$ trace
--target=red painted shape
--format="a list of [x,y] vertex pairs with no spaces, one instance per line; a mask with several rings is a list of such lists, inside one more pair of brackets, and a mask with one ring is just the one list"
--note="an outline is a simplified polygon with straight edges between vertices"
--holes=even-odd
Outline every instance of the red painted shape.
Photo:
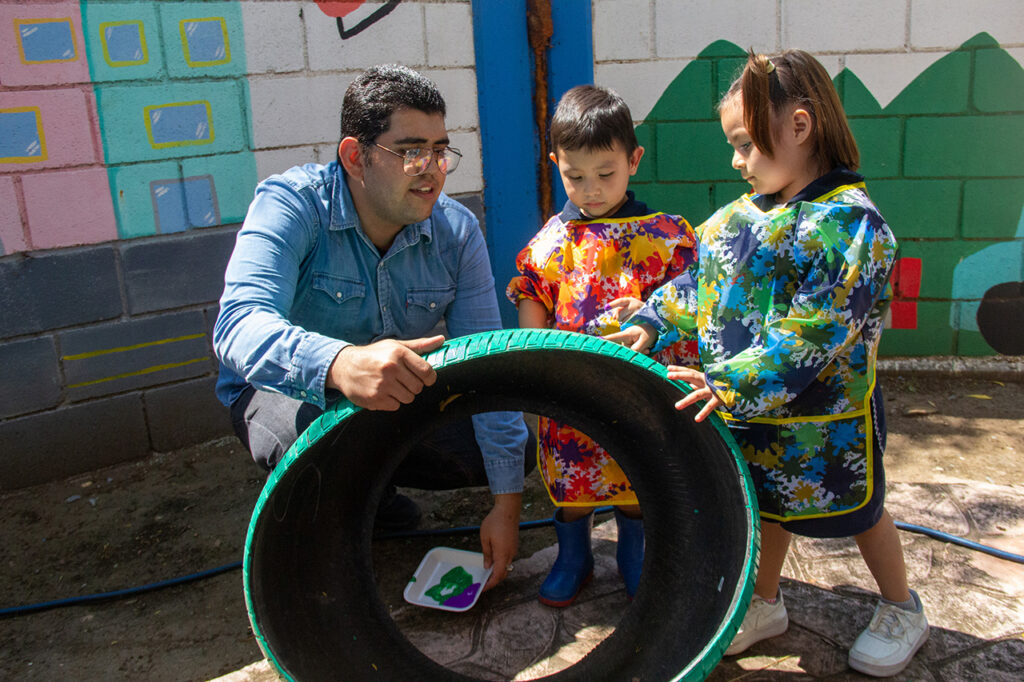
[[909,298],[918,298],[920,290],[922,273],[922,259],[905,257],[897,260],[892,279],[896,297],[904,299]]
[[890,308],[890,329],[917,329],[917,301],[896,300],[891,303]]
[[364,4],[364,0],[345,1],[335,0],[316,0],[316,4],[327,16],[336,18],[343,17],[347,15]]

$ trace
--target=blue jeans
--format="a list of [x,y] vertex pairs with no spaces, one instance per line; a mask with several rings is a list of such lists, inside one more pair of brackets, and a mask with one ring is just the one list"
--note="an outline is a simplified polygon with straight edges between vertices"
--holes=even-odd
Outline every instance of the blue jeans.
[[[413,447],[399,466],[391,480],[392,485],[428,490],[444,490],[488,485],[482,454],[476,438],[472,420],[465,418],[438,428]],[[231,417],[235,433],[260,466],[268,470],[273,469],[298,437],[324,411],[315,405],[290,398],[281,394],[258,390],[248,386],[231,406]],[[529,473],[536,464],[536,436],[530,431],[525,450],[525,473]]]

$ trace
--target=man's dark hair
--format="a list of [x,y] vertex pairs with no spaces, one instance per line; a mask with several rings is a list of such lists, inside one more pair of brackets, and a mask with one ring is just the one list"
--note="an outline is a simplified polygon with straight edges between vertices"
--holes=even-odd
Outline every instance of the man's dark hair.
[[621,97],[612,90],[594,85],[581,85],[570,89],[560,99],[552,119],[549,136],[552,150],[557,154],[559,149],[570,151],[582,149],[612,149],[616,140],[621,144],[628,155],[632,155],[638,145],[629,108]]
[[399,108],[408,108],[431,114],[446,115],[446,107],[443,97],[435,84],[424,76],[405,66],[390,64],[375,66],[362,73],[349,85],[344,96],[341,112],[341,137],[354,137],[363,145],[372,145],[379,136],[388,130],[391,115]]

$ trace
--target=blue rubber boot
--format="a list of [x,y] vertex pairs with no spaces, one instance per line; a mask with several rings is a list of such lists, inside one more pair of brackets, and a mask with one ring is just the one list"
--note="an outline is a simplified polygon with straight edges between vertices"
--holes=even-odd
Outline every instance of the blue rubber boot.
[[642,518],[635,519],[629,517],[622,513],[616,507],[615,516],[618,532],[616,556],[619,571],[625,583],[627,596],[631,601],[637,590],[641,575],[644,556],[644,531]]
[[571,523],[561,522],[561,510],[557,510],[554,517],[554,525],[558,540],[558,555],[549,574],[542,584],[539,594],[540,602],[552,607],[565,607],[573,602],[582,588],[592,579],[594,562],[591,546],[591,535],[593,523],[593,512]]

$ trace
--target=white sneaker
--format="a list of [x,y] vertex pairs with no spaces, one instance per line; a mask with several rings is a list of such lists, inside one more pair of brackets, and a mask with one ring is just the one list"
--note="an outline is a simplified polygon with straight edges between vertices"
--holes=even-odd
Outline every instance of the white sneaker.
[[884,677],[895,675],[904,669],[928,637],[929,628],[923,607],[917,594],[911,589],[911,593],[918,606],[918,612],[908,611],[890,603],[879,601],[869,626],[860,634],[849,651],[849,664],[851,668],[871,676]]
[[769,638],[783,634],[788,628],[789,620],[780,589],[775,603],[769,603],[755,593],[749,608],[744,617],[739,630],[724,655],[728,656],[741,653],[757,642]]

